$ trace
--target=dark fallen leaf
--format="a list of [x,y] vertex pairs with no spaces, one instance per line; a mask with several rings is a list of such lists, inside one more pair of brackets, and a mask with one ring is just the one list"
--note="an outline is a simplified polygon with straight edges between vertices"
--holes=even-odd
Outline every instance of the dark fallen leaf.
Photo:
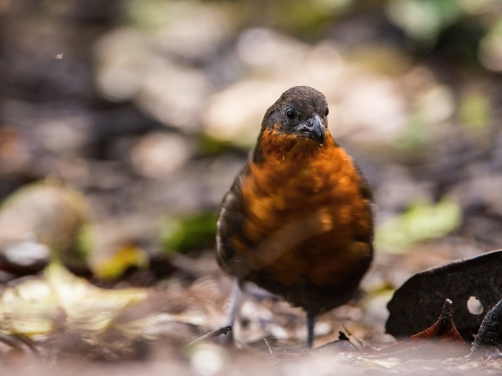
[[481,325],[477,336],[472,346],[472,355],[475,356],[491,355],[493,353],[500,353],[502,350],[502,299],[487,313]]
[[473,336],[478,330],[484,315],[470,313],[467,307],[467,301],[474,296],[484,308],[484,312],[497,303],[502,295],[502,286],[500,282],[502,278],[502,250],[498,250],[467,259],[458,260],[442,266],[426,270],[413,276],[398,289],[387,306],[390,314],[386,324],[386,331],[397,338],[408,337],[424,330],[433,325],[437,317],[437,313],[446,298],[450,298],[456,303],[452,310],[458,332],[468,342],[472,342]]
[[455,343],[464,344],[463,340],[456,328],[452,318],[452,300],[446,299],[444,303],[442,312],[439,318],[434,325],[424,331],[411,336],[410,340],[413,342],[417,342],[422,341],[429,339],[438,339],[442,342],[446,341]]
[[340,331],[339,332],[339,338],[337,338],[341,341],[350,341],[349,339],[344,332]]

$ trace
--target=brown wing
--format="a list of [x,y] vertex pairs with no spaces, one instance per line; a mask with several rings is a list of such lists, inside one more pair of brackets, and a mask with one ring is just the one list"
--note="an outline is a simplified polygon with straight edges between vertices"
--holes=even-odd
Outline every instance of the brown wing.
[[243,244],[249,245],[249,241],[244,236],[243,226],[247,219],[245,212],[244,203],[242,196],[241,189],[242,177],[249,173],[249,166],[247,163],[236,177],[232,185],[223,198],[217,222],[217,233],[216,237],[217,247],[217,260],[220,267],[229,274],[241,279],[246,275],[248,269],[245,263],[239,263],[237,254],[236,244]]
[[359,180],[359,190],[360,194],[363,199],[367,200],[368,204],[367,208],[368,210],[368,215],[370,218],[371,232],[363,234],[361,239],[357,239],[357,240],[365,242],[371,245],[372,251],[373,254],[373,248],[372,244],[374,235],[374,215],[373,206],[374,200],[373,196],[372,191],[367,181],[360,168],[354,163],[354,166],[358,174]]

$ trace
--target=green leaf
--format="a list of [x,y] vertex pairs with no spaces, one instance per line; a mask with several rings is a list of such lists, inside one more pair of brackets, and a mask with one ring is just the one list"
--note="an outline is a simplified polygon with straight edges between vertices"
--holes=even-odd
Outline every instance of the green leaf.
[[491,105],[489,99],[484,95],[480,93],[471,93],[464,97],[460,105],[458,114],[460,122],[468,128],[472,129],[483,128],[488,124],[491,118]]
[[166,221],[166,224],[162,227],[161,240],[162,248],[169,253],[186,251],[188,250],[213,246],[215,241],[217,214],[213,212],[204,212],[196,214],[181,217],[171,221]]
[[379,226],[377,230],[376,237],[377,247],[392,252],[400,253],[406,251],[406,248],[414,243],[443,236],[455,229],[462,222],[461,210],[456,202],[450,199],[444,199],[436,204],[418,203],[411,206],[406,212],[391,219]]

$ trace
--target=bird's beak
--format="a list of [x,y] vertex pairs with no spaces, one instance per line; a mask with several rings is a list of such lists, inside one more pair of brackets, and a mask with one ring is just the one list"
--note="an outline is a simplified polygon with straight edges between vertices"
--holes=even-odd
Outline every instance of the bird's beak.
[[325,128],[323,122],[317,114],[315,114],[310,118],[306,122],[299,125],[297,129],[300,133],[317,142],[322,146],[324,144],[325,136]]

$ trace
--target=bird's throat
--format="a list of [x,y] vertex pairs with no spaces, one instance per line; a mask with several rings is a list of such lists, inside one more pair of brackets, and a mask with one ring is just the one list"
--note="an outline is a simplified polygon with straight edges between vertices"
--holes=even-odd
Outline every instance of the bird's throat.
[[306,137],[293,134],[288,134],[272,129],[264,129],[261,135],[259,148],[255,151],[255,155],[259,154],[257,159],[255,156],[255,162],[265,161],[269,163],[289,164],[294,163],[300,169],[301,165],[308,164],[312,161],[322,158],[323,154],[329,153],[330,149],[336,146],[328,130],[326,133],[326,142],[322,145]]

